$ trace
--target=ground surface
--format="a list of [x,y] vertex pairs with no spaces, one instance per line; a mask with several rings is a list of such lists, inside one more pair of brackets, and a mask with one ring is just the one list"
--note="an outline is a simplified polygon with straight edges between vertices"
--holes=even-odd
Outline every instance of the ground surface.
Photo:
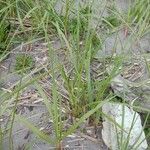
[[[4,61],[0,63],[0,78],[2,79],[0,85],[1,90],[11,92],[11,88],[15,88],[15,84],[21,79],[21,75],[14,73],[15,63],[16,58],[17,54],[26,53],[26,52],[33,57],[36,67],[41,67],[42,69],[46,69],[48,65],[47,62],[48,58],[47,53],[48,50],[47,43],[41,40],[39,40],[31,44],[25,44],[24,46],[20,45],[16,46],[12,50],[10,54]],[[47,133],[52,134],[54,132],[52,128],[51,120],[48,118],[46,110],[41,98],[40,98],[34,85],[28,87],[23,91],[18,104],[17,109],[17,113],[25,116],[28,118],[42,130]],[[141,49],[144,49],[144,53],[150,52],[149,46],[150,44],[150,38],[149,34],[144,37],[140,39],[138,43],[131,43],[128,45],[126,45],[127,38],[123,30],[118,31],[106,39],[103,46],[103,50],[97,53],[95,61],[92,65],[93,75],[98,79],[100,75],[99,69],[101,66],[97,58],[99,58],[111,55],[114,44],[116,40],[116,34],[118,37],[116,52],[117,54],[124,53],[129,53],[129,51],[126,51],[132,44],[132,51],[130,51],[130,54],[137,53],[141,53]],[[101,132],[102,126],[100,125],[97,130],[92,126],[85,126],[86,129],[83,134],[79,129],[75,134],[68,137],[63,141],[62,146],[67,150],[107,150],[107,148],[104,144],[101,138]],[[54,149],[55,147],[51,145],[46,144],[39,140],[26,128],[18,123],[14,123],[13,135],[14,145],[14,150],[22,150],[28,148],[35,150],[41,150],[41,149],[45,150]],[[54,49],[55,49],[59,52],[58,55],[59,61],[65,64],[68,70],[72,67],[67,62],[64,50],[58,39],[55,36],[52,41]],[[117,7],[122,11],[127,9],[127,3],[123,0],[117,0],[116,3]],[[46,83],[50,81],[49,77],[41,80],[41,84],[48,90],[49,90]],[[5,138],[3,145],[4,150],[9,150],[8,143],[8,137]],[[7,122],[8,117],[6,113],[0,121],[1,123],[3,120],[4,126]],[[97,7],[99,8],[98,2],[94,4],[96,13],[98,14],[99,9],[95,8]],[[58,4],[57,10],[60,10],[62,4]],[[35,75],[39,73],[39,70],[35,73],[31,72],[31,74]],[[121,51],[122,43],[125,51]]]

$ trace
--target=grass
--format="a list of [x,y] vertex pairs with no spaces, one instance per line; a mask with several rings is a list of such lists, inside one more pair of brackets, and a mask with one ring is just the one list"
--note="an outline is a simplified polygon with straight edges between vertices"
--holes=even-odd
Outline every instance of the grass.
[[121,23],[119,19],[116,17],[118,16],[112,15],[109,16],[104,18],[103,22],[108,26],[108,27],[113,28],[120,26],[120,22]]
[[3,55],[1,54],[6,53],[6,49],[9,39],[10,26],[8,22],[2,19],[0,20],[2,20],[0,24],[0,28],[1,26],[0,31],[0,44],[1,42],[0,47],[0,55]]
[[28,69],[29,70],[33,68],[33,66],[34,62],[32,56],[28,56],[24,54],[20,55],[19,54],[16,58],[16,61],[15,70],[23,73],[26,73]]
[[[66,0],[64,3],[64,7],[60,15],[55,9],[56,0],[50,1],[46,0],[41,2],[40,0],[7,0],[1,2],[0,17],[5,18],[0,21],[0,43],[0,58],[1,62],[5,59],[4,55],[9,55],[9,51],[16,44],[33,42],[37,38],[42,38],[47,44],[48,67],[44,64],[37,68],[34,65],[33,58],[27,54],[25,55],[17,55],[16,60],[16,64],[14,72],[21,72],[21,79],[16,83],[15,88],[10,88],[11,92],[3,91],[0,94],[1,99],[0,104],[0,118],[6,114],[10,117],[6,128],[3,128],[0,124],[0,145],[1,147],[6,134],[9,138],[9,146],[10,150],[14,150],[13,138],[12,140],[13,129],[16,122],[24,124],[28,128],[40,139],[52,145],[56,145],[56,149],[62,149],[62,142],[67,136],[76,132],[85,121],[94,126],[97,126],[100,122],[102,115],[101,108],[103,104],[117,99],[110,89],[110,86],[112,78],[119,74],[119,69],[122,65],[124,56],[112,57],[108,60],[104,58],[104,59],[97,60],[104,65],[100,69],[100,78],[97,79],[93,77],[92,66],[94,62],[97,51],[102,49],[103,41],[103,32],[99,33],[96,28],[102,25],[111,32],[118,29],[123,26],[127,27],[134,39],[137,39],[149,31],[149,13],[150,6],[148,1],[142,0],[136,0],[127,13],[121,13],[116,10],[116,8],[109,8],[110,14],[108,17],[97,16],[98,17],[98,23],[95,29],[91,27],[91,20],[95,17],[93,14],[92,5],[88,1],[85,5],[77,4],[77,9],[73,0]],[[22,115],[16,113],[17,106],[22,101],[18,100],[23,92],[29,85],[33,85],[37,88],[38,94],[46,108],[49,118],[53,121],[54,136],[48,135],[41,131],[37,125],[35,125]],[[61,42],[62,46],[65,45],[63,49],[69,68],[64,63],[58,56],[59,53],[53,48],[52,41],[56,38]],[[49,96],[41,83],[48,75],[51,80],[47,82],[50,92],[50,96]],[[124,144],[122,140],[122,150],[128,149],[128,139]],[[65,129],[68,115],[71,121],[69,128]],[[108,75],[106,68],[110,65],[114,66]],[[45,72],[39,72],[42,68]],[[58,78],[58,75],[61,79],[61,82]],[[4,21],[8,19],[8,23]],[[13,105],[13,109],[9,108]],[[9,29],[11,23],[11,30]],[[124,104],[123,100],[120,101]],[[113,120],[108,117],[111,121]],[[121,127],[123,131],[123,126]]]

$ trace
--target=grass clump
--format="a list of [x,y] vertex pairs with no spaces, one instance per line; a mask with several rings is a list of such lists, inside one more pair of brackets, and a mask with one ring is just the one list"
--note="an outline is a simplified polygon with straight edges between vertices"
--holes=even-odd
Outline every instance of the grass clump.
[[144,21],[146,18],[146,22],[149,23],[150,23],[150,18],[149,20],[150,16],[150,12],[149,3],[150,5],[149,1],[145,0],[135,0],[135,2],[134,2],[129,10],[128,16],[129,16],[131,22],[134,23],[138,23],[140,21]]
[[19,55],[16,57],[16,61],[15,70],[20,72],[21,73],[26,73],[28,70],[33,68],[34,62],[32,57],[28,55],[22,54],[23,55]]
[[7,47],[7,46],[9,42],[9,36],[10,26],[7,22],[2,20],[0,23],[0,54],[1,56],[4,52],[5,54],[7,50],[6,51]]
[[[26,125],[38,137],[48,143],[55,144],[57,149],[62,149],[61,143],[65,137],[75,132],[80,125],[86,121],[91,125],[96,126],[99,122],[102,113],[100,109],[104,103],[115,99],[114,94],[110,90],[111,81],[115,76],[122,63],[122,59],[120,58],[109,59],[95,60],[100,64],[95,66],[99,71],[92,70],[92,65],[95,55],[100,48],[101,50],[101,40],[97,33],[96,29],[90,29],[90,23],[92,16],[91,6],[87,6],[81,7],[79,4],[77,12],[70,9],[72,4],[70,0],[66,0],[66,15],[59,15],[54,8],[53,4],[57,1],[50,1],[46,0],[41,2],[40,0],[24,0],[22,1],[12,1],[16,4],[12,8],[16,10],[13,13],[19,23],[18,31],[29,38],[29,34],[25,31],[31,31],[31,33],[38,35],[42,33],[42,37],[48,46],[49,67],[44,69],[44,73],[37,74],[36,78],[33,74],[33,79],[27,74],[26,78],[23,77],[20,82],[20,86],[16,86],[11,93],[2,93],[1,96],[4,102],[13,97],[15,98],[11,100],[19,99],[22,90],[29,85],[34,84],[38,91],[39,97],[42,97],[42,101],[45,105],[49,116],[53,123],[54,135],[55,137],[50,138],[50,135],[45,134],[36,126],[31,123],[21,115],[17,115],[14,110],[14,118]],[[16,61],[15,70],[20,73],[26,73],[33,68],[34,62],[32,56],[25,54],[16,56]],[[61,59],[57,59],[57,53],[51,44],[52,44],[50,36],[52,35],[56,36],[65,46],[65,64],[69,64],[69,68],[64,65]],[[115,13],[103,18],[101,18],[106,26],[107,29],[118,28],[121,22]],[[108,60],[110,64],[115,63],[111,73],[107,74],[106,68],[109,64],[107,62]],[[73,118],[67,129],[65,127],[67,122],[66,118]],[[51,81],[47,80],[45,85],[42,79],[47,79],[47,75]],[[94,78],[93,72],[96,72],[98,78]],[[5,110],[6,108],[0,101],[0,108],[4,107]],[[2,33],[2,37],[4,36],[7,40],[7,34]],[[17,107],[18,101],[14,101]],[[30,37],[34,40],[35,36]],[[5,31],[4,27],[1,31]],[[17,98],[13,96],[17,94]],[[97,68],[98,65],[102,66]],[[0,130],[0,136],[1,134],[1,128]],[[12,120],[11,124],[13,124]]]
[[[94,50],[93,49],[93,54],[96,54],[97,50],[100,50],[102,45],[101,40],[98,36],[96,32],[92,32],[94,33],[90,36],[92,36],[91,43],[92,46]],[[94,58],[94,55],[93,56]]]
[[82,34],[86,31],[87,27],[87,22],[85,20],[81,20],[80,23],[79,23],[77,18],[74,18],[69,21],[69,26],[68,24],[69,28],[68,30],[70,34],[77,34],[77,26],[79,26],[80,34],[84,35]]
[[121,22],[117,17],[118,16],[116,16],[112,14],[112,15],[109,16],[104,18],[103,23],[105,24],[110,28],[115,28],[119,26]]
[[88,6],[87,6],[80,8],[79,12],[77,13],[79,14],[76,14],[74,18],[70,19],[68,25],[68,30],[70,34],[77,34],[77,32],[80,32],[80,36],[83,36],[84,35],[86,31],[88,31],[89,18],[92,12],[91,8]]

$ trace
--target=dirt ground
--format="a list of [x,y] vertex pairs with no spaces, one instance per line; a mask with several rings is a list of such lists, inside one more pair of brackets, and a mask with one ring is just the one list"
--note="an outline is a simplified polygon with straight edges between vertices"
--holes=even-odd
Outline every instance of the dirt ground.
[[[21,75],[14,73],[15,63],[16,58],[17,54],[27,53],[25,52],[29,47],[28,54],[33,57],[35,63],[35,67],[42,66],[45,68],[47,67],[47,62],[48,58],[47,53],[48,48],[47,47],[47,43],[45,43],[41,40],[33,43],[22,47],[21,45],[16,46],[11,52],[10,54],[4,61],[0,63],[0,78],[2,79],[0,84],[0,88],[5,91],[8,91],[15,87],[15,84],[21,79]],[[31,85],[25,89],[22,93],[19,103],[17,107],[17,114],[21,114],[29,119],[33,123],[46,133],[53,135],[54,131],[52,127],[52,123],[48,116],[48,114],[44,105],[41,98],[40,98],[34,85]],[[62,143],[62,147],[67,150],[106,150],[108,149],[105,145],[102,140],[101,135],[102,126],[100,125],[96,130],[93,126],[83,127],[85,130],[83,134],[80,129],[75,133],[66,138]],[[38,150],[42,150],[40,149],[47,150],[54,149],[56,148],[52,145],[47,144],[36,138],[33,133],[30,132],[26,127],[21,124],[14,122],[13,134],[14,150],[23,150],[27,149]],[[122,41],[125,41],[123,35],[122,31],[120,31],[119,34],[117,33],[106,39],[103,50],[98,52],[96,57],[97,59],[103,56],[103,57],[107,56],[111,54],[111,50],[114,45],[114,41],[116,40],[116,34],[118,34]],[[142,38],[139,43],[134,44],[135,51],[139,51],[144,48],[148,52],[150,52],[149,46],[150,44],[150,38],[149,34]],[[59,57],[62,62],[69,68],[70,68],[65,59],[65,53],[63,52],[63,48],[60,42],[57,38],[54,38],[53,45],[54,49],[59,50]],[[117,7],[122,11],[126,10],[128,6],[125,0],[117,0],[116,3]],[[3,150],[9,150],[9,138],[5,137],[3,145]],[[6,113],[0,121],[1,124],[3,120],[3,127],[7,124],[8,117]],[[98,3],[94,3],[95,7],[95,11],[98,15],[98,5],[99,1],[96,2]],[[42,80],[43,86],[47,87],[46,83],[49,78]],[[120,48],[121,47],[119,41],[118,42],[117,53],[121,53]],[[60,10],[61,6],[59,3],[56,9]],[[100,67],[98,63],[93,69]],[[128,46],[125,47],[128,49]]]

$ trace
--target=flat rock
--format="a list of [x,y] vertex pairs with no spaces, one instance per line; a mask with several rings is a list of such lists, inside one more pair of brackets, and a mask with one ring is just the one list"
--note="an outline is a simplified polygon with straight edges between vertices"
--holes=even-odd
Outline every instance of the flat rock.
[[112,34],[111,34],[105,39],[104,40],[102,47],[102,49],[97,52],[96,58],[100,58],[109,57],[115,54],[116,55],[122,55],[131,54],[129,55],[137,54],[141,54],[145,53],[150,52],[150,46],[149,48],[150,42],[150,34],[147,34],[137,40],[136,40],[130,35],[126,36],[125,31],[125,29],[122,29],[118,31]]
[[[116,125],[111,121],[108,118],[104,117],[103,128],[102,133],[102,137],[106,145],[112,150],[120,150],[120,148],[130,149],[142,150],[146,150],[148,146],[147,143],[147,141],[145,139],[145,134],[143,131],[143,130],[140,117],[138,113],[127,107],[122,105],[122,104],[107,103],[103,105],[102,110],[104,114],[105,114],[112,119],[118,124]],[[125,147],[123,148],[122,147],[123,144],[127,143],[127,139],[129,139],[128,143],[126,148]],[[122,121],[122,120],[124,116],[124,121]],[[122,127],[123,129],[123,130],[121,129]]]

